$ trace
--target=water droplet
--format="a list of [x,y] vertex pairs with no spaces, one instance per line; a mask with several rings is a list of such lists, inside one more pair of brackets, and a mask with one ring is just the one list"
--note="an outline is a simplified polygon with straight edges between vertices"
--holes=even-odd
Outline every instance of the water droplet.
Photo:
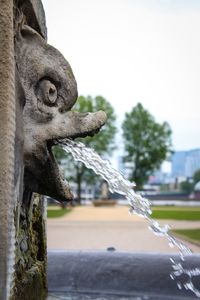
[[182,289],[182,286],[180,282],[177,282],[177,285],[180,290]]

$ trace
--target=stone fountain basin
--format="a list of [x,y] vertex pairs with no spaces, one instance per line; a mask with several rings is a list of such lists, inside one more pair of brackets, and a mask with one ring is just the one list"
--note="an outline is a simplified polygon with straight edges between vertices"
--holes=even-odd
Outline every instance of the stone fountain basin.
[[[180,259],[178,254],[174,255],[152,253],[136,253],[113,251],[49,251],[48,256],[48,285],[49,293],[48,300],[60,299],[67,300],[148,300],[190,300],[198,298],[192,292],[184,289],[179,290],[177,286],[177,280],[175,281],[170,278],[170,274],[172,270],[170,256],[177,261]],[[189,269],[199,267],[200,263],[200,255],[194,255],[186,256],[184,267]],[[193,281],[196,287],[200,288],[199,276]],[[185,279],[182,277],[180,281]]]

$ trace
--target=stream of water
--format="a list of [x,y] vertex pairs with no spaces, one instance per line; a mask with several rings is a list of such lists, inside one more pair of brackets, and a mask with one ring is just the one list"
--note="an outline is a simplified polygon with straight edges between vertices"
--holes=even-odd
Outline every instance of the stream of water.
[[[92,149],[87,147],[82,143],[78,143],[73,141],[69,139],[65,139],[67,140],[58,143],[66,152],[71,154],[75,161],[79,161],[83,163],[86,167],[93,170],[97,174],[107,181],[109,188],[110,192],[114,193],[115,192],[125,196],[129,203],[130,207],[130,213],[139,215],[147,220],[149,224],[149,228],[157,235],[165,237],[168,241],[170,247],[177,247],[179,251],[180,255],[180,261],[178,262],[171,258],[172,267],[172,271],[170,276],[173,280],[177,280],[177,285],[179,289],[185,288],[186,290],[190,290],[200,299],[200,290],[196,288],[193,282],[193,278],[200,275],[200,268],[189,269],[185,269],[182,262],[185,260],[185,255],[193,254],[191,250],[170,233],[170,229],[168,225],[161,226],[158,222],[151,218],[151,210],[149,201],[133,191],[134,184],[124,178],[122,174],[113,168],[109,161],[103,159]],[[180,278],[184,277],[184,280],[179,280],[179,276]]]

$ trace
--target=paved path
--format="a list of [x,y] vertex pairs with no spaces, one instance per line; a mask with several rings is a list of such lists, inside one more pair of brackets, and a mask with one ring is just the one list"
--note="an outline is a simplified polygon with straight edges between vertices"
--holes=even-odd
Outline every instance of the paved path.
[[[155,236],[147,227],[148,225],[144,219],[134,215],[130,216],[128,212],[128,206],[103,207],[83,206],[74,208],[73,211],[61,218],[53,219],[48,219],[47,225],[48,235],[47,244],[49,249],[87,249],[100,250],[112,247],[122,251],[147,252],[163,252],[167,253],[172,252],[177,252],[177,249],[170,248],[165,238]],[[194,221],[193,222],[165,220],[166,221],[160,221],[160,224],[169,224],[172,229],[189,228],[200,228],[200,222]],[[193,252],[198,253],[200,252],[200,247],[185,242],[192,250]]]

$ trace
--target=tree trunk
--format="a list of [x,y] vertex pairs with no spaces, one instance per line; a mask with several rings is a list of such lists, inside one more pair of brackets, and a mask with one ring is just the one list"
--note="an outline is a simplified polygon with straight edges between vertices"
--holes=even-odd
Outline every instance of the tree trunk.
[[81,204],[81,178],[78,173],[77,180],[77,200],[78,204]]
[[84,167],[82,163],[78,162],[77,167],[77,201],[80,205],[81,203],[81,194],[82,190],[81,189],[82,185],[82,181],[84,173]]

